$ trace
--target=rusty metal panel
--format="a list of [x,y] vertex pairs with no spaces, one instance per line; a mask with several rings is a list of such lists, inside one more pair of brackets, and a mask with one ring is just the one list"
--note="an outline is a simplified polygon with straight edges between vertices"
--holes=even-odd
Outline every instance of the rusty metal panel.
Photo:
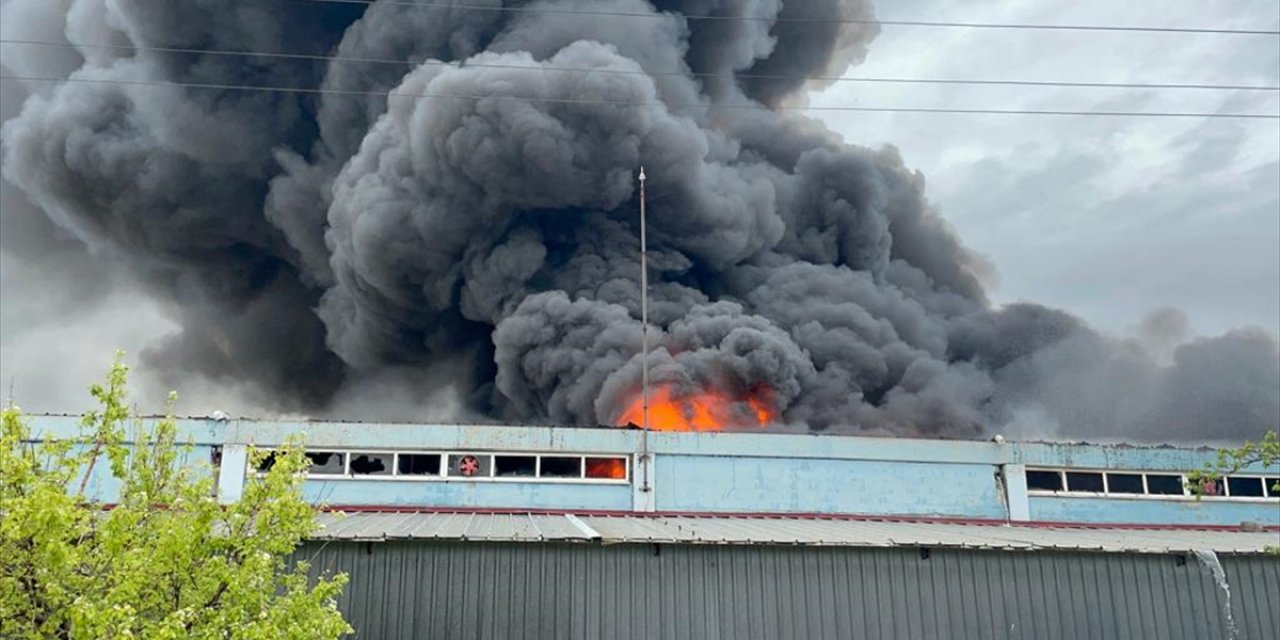
[[[367,542],[315,541],[300,551],[318,570],[347,572],[351,579],[340,605],[362,639],[615,639],[739,640],[789,638],[936,638],[1125,640],[1147,638],[1199,640],[1230,637],[1225,594],[1206,565],[1182,555],[944,549],[781,546],[439,542],[435,541]],[[1280,638],[1280,557],[1260,555],[1222,557],[1231,596],[1231,619],[1241,640]]]

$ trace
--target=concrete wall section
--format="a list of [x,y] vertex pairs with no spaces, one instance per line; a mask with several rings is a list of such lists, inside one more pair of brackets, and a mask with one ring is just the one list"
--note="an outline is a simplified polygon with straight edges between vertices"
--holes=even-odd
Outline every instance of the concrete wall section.
[[1001,466],[1004,486],[1006,507],[1008,511],[1008,519],[1016,521],[1026,521],[1031,519],[1025,471],[1025,466],[1013,464]]
[[[221,422],[212,420],[183,418],[175,420],[176,442],[197,445],[220,445],[225,441],[228,422]],[[73,438],[82,435],[79,416],[48,415],[24,416],[31,428],[33,437],[38,440],[48,436],[60,438]],[[147,418],[141,423],[145,426],[155,422],[155,418]],[[126,428],[126,433],[133,433],[135,425],[130,423]]]
[[[83,494],[87,500],[109,504],[117,502],[123,486],[121,481],[112,476],[109,458],[103,453],[91,469],[86,466],[75,475],[68,488],[70,492],[79,492],[83,485]],[[180,465],[190,467],[204,466],[207,472],[214,473],[212,452],[213,448],[207,445],[195,445],[191,450],[179,453],[178,461]],[[125,445],[130,447],[132,442]]]
[[309,448],[324,448],[477,450],[545,452],[566,451],[608,453],[630,453],[638,451],[641,433],[635,430],[611,428],[569,428],[480,425],[407,424],[325,422],[280,422],[236,420],[227,424],[227,440],[266,446],[278,445],[291,436],[301,436]]
[[[1237,502],[1207,498],[1199,501],[1192,499],[1117,498],[1041,496],[1029,497],[1031,519],[1040,521],[1163,524],[1167,523],[1230,525],[1251,522],[1267,525],[1280,525],[1280,505],[1273,500]],[[1280,597],[1280,585],[1276,593]],[[1280,545],[1280,534],[1276,541]]]
[[814,459],[664,455],[657,457],[657,508],[661,511],[690,511],[901,514],[994,518],[1006,516],[991,464],[916,463]]
[[468,508],[509,508],[630,511],[632,506],[632,490],[628,484],[575,484],[495,481],[487,482],[392,480],[315,480],[305,483],[304,496],[314,502],[332,505],[391,506],[450,506]]
[[750,457],[782,457],[892,461],[927,461],[943,463],[996,464],[1011,460],[1014,455],[1012,445],[981,441],[930,440],[909,438],[857,437],[812,434],[800,435],[743,432],[727,433],[660,433],[651,433],[651,447],[659,454]]

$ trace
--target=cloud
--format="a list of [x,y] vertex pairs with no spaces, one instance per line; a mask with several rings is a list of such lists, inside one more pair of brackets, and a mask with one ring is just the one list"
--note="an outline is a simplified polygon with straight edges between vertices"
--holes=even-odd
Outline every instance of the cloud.
[[[893,144],[930,178],[930,195],[967,243],[992,260],[1002,275],[992,295],[996,302],[1034,300],[1068,308],[1112,333],[1124,333],[1151,309],[1172,305],[1186,311],[1195,334],[1218,334],[1245,323],[1274,335],[1280,331],[1280,184],[1277,180],[1280,124],[1272,121],[883,114],[823,114],[824,121],[848,139]],[[1216,35],[917,29],[887,28],[853,76],[1274,85],[1280,83],[1280,47],[1273,38]],[[1280,100],[1275,92],[1142,90],[898,85],[839,83],[813,98],[816,105],[850,104],[1144,111],[1278,112]],[[1274,30],[1280,23],[1280,10],[1249,2],[1213,3],[1179,15],[1156,16],[1138,6],[1067,3],[963,3],[920,1],[881,10],[883,17],[1021,23],[1200,26]]]

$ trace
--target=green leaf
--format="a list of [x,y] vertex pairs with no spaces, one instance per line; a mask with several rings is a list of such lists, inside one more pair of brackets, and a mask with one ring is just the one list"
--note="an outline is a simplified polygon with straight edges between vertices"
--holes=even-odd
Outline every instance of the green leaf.
[[[81,437],[36,442],[16,406],[5,408],[0,426],[0,638],[280,638],[302,640],[337,638],[352,631],[335,606],[347,576],[309,576],[304,563],[290,569],[287,560],[314,527],[315,508],[301,497],[302,472],[308,465],[299,440],[276,452],[276,466],[260,478],[251,479],[240,502],[221,506],[214,495],[214,469],[190,461],[191,446],[178,443],[171,395],[167,417],[151,423],[133,417],[127,407],[127,370],[117,357],[103,384],[90,388],[99,408],[83,415]],[[84,495],[93,474],[108,473],[121,484],[118,504],[108,511]]]

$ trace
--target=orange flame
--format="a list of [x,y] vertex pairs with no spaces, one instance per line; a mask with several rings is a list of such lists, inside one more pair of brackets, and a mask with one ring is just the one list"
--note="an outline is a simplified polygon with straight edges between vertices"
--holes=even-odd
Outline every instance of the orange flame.
[[626,479],[626,463],[623,459],[615,458],[587,458],[585,477],[590,478],[617,479]]
[[[649,429],[660,431],[721,431],[728,428],[745,426],[762,427],[775,422],[776,415],[760,393],[753,393],[740,401],[714,393],[702,392],[676,398],[670,386],[661,386],[651,392],[649,400]],[[631,424],[639,426],[643,424],[643,398],[637,395],[617,419],[618,426]]]

